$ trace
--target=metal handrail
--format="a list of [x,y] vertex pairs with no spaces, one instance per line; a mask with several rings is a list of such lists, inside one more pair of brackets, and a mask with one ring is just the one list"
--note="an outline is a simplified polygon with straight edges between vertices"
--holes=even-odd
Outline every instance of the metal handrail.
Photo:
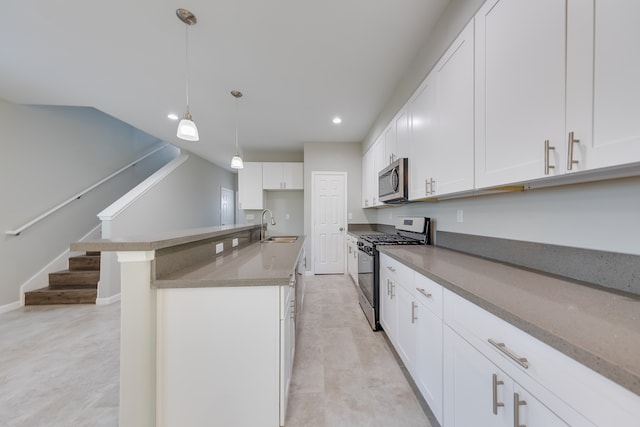
[[84,195],[129,168],[135,165],[143,160],[168,146],[170,144],[165,144],[155,149],[136,160],[119,169],[110,175],[75,195],[56,206],[32,220],[26,223],[20,227],[14,230],[6,230],[4,234],[9,235],[18,236],[23,231],[42,220],[48,216],[69,204],[75,200],[79,199]]

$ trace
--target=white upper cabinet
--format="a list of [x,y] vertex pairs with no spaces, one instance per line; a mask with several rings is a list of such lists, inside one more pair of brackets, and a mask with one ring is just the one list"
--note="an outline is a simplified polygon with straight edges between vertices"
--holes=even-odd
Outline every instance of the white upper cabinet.
[[263,188],[266,190],[303,190],[303,163],[299,162],[289,162],[279,163],[281,162],[269,163],[264,162],[263,165]]
[[371,147],[365,154],[362,159],[362,207],[364,208],[373,207],[373,186],[372,175],[374,167],[373,164],[373,150]]
[[435,72],[431,72],[426,78],[408,102],[409,122],[409,200],[415,200],[425,198],[433,194],[433,183],[436,172],[435,143],[437,135],[437,89]]
[[473,19],[461,33],[436,66],[438,110],[437,129],[437,137],[435,141],[435,153],[437,157],[435,183],[432,190],[436,196],[446,194],[470,190],[474,189],[474,35]]
[[640,2],[625,0],[596,0],[585,2],[569,2],[568,16],[567,121],[567,132],[574,132],[574,138],[580,141],[573,144],[572,172],[626,164],[640,161],[640,51],[637,46],[640,41],[640,27],[637,21],[640,14]]
[[244,162],[244,168],[238,170],[238,189],[239,209],[248,210],[255,209],[255,210],[264,208],[263,173],[263,163],[259,162]]
[[380,201],[378,196],[379,186],[379,181],[378,176],[380,171],[385,168],[389,164],[385,157],[385,144],[382,137],[375,142],[373,149],[373,173],[371,179],[373,183],[373,202],[374,206],[380,206],[384,204],[384,203]]
[[[488,0],[476,14],[476,67],[475,71],[476,93],[475,113],[476,117],[476,163],[476,187],[480,188],[541,178],[547,175],[556,175],[564,171],[565,135],[565,76],[566,2],[554,0],[519,1],[509,0]],[[545,151],[545,141],[549,141],[549,149]]]
[[396,159],[399,158],[408,157],[409,153],[409,117],[407,107],[405,106],[399,111],[394,120],[395,121],[396,145]]
[[387,165],[391,164],[391,163],[399,158],[398,154],[398,150],[395,124],[393,121],[385,130],[383,133],[384,145],[385,149],[384,158]]

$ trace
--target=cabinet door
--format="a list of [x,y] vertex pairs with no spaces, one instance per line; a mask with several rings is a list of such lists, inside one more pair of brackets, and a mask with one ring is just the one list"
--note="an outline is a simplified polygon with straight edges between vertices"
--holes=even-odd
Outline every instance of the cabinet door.
[[380,171],[385,168],[388,164],[385,158],[385,146],[383,137],[380,137],[374,145],[373,150],[373,167],[372,174],[370,178],[373,184],[372,193],[373,202],[374,206],[379,206],[384,204],[378,200],[378,175]]
[[282,165],[283,189],[303,189],[303,163],[299,162],[290,162],[284,163]]
[[415,355],[416,341],[416,312],[417,304],[411,294],[402,286],[395,286],[394,290],[397,297],[396,304],[396,349],[400,357],[403,361],[409,372],[413,372]]
[[238,170],[238,187],[239,209],[264,209],[263,196],[263,163],[257,162],[244,162],[244,168]]
[[278,190],[283,188],[283,170],[282,163],[278,163],[264,162],[263,165],[263,176],[262,180],[263,184],[263,189],[268,190]]
[[[501,371],[465,340],[447,326],[444,326],[444,397],[445,411],[444,418],[448,427],[489,426],[496,427],[513,426],[511,409],[509,403],[513,388],[511,380]],[[494,414],[494,395],[497,406]],[[495,383],[493,375],[496,375]]]
[[362,208],[373,207],[373,200],[372,196],[373,190],[372,174],[373,168],[373,149],[370,148],[365,154],[362,159]]
[[[522,388],[519,384],[515,383],[512,399],[513,404],[514,418],[514,425],[524,425],[534,427],[566,427],[570,425],[565,422],[558,416],[545,406],[532,395]],[[516,404],[518,408],[516,413]]]
[[637,46],[640,39],[640,27],[637,23],[637,18],[640,14],[640,2],[624,0],[596,0],[588,2],[569,2],[568,16],[567,111],[567,132],[573,132],[580,142],[573,144],[573,158],[577,163],[571,165],[573,171],[585,170],[626,164],[640,161],[640,80],[640,51]]
[[556,175],[564,171],[565,135],[565,76],[566,2],[554,0],[519,1],[511,0],[490,0],[485,3],[477,14],[475,23],[476,63],[475,75],[476,91],[476,142],[476,187],[480,188],[524,181],[545,176],[545,139],[556,149],[549,151],[549,175]]
[[443,426],[443,324],[441,319],[419,302],[416,311],[416,350],[414,366],[414,378],[417,386],[439,423]]
[[[397,158],[408,157],[409,153],[409,117],[407,108],[405,105],[401,110],[395,117],[396,140],[397,152]],[[411,169],[411,162],[409,166]]]
[[428,197],[431,189],[427,187],[430,179],[435,178],[435,142],[437,135],[437,98],[435,74],[431,73],[421,85],[409,102],[408,106],[410,117],[410,123],[409,146],[411,163],[409,167],[409,198],[413,200]]
[[380,269],[380,284],[379,288],[380,314],[380,323],[389,339],[395,346],[396,340],[396,311],[397,313],[396,304],[397,299],[396,294],[398,286],[394,283],[382,269]]
[[440,195],[474,189],[474,67],[473,20],[458,37],[436,66],[438,103],[438,126],[435,151],[437,155],[436,184],[433,189],[436,195]]
[[398,159],[397,141],[396,136],[396,131],[395,122],[392,122],[385,130],[383,134],[384,138],[385,153],[384,158],[387,165]]
[[286,414],[290,384],[291,380],[295,350],[295,291],[291,289],[282,289],[286,292],[287,296],[282,303],[285,304],[286,308],[283,318],[281,320],[281,339],[280,360],[281,364],[280,369],[280,425],[284,425]]

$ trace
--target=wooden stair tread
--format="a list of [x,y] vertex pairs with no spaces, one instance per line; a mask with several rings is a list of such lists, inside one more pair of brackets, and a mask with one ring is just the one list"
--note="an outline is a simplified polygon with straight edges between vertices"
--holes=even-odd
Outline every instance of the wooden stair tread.
[[25,305],[39,305],[62,304],[94,304],[97,296],[97,289],[73,289],[57,290],[46,287],[37,290],[25,292]]

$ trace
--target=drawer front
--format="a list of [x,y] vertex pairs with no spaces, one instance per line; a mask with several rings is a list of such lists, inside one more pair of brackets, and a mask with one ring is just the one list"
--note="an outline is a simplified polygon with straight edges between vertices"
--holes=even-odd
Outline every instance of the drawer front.
[[415,292],[414,294],[417,301],[421,303],[439,318],[442,319],[443,311],[443,290],[442,286],[430,279],[418,273],[415,273],[414,282]]
[[[414,295],[414,271],[398,261],[384,254],[380,254],[380,269],[384,270],[384,274],[390,279],[404,288],[412,295]],[[382,276],[382,271],[380,275]]]

